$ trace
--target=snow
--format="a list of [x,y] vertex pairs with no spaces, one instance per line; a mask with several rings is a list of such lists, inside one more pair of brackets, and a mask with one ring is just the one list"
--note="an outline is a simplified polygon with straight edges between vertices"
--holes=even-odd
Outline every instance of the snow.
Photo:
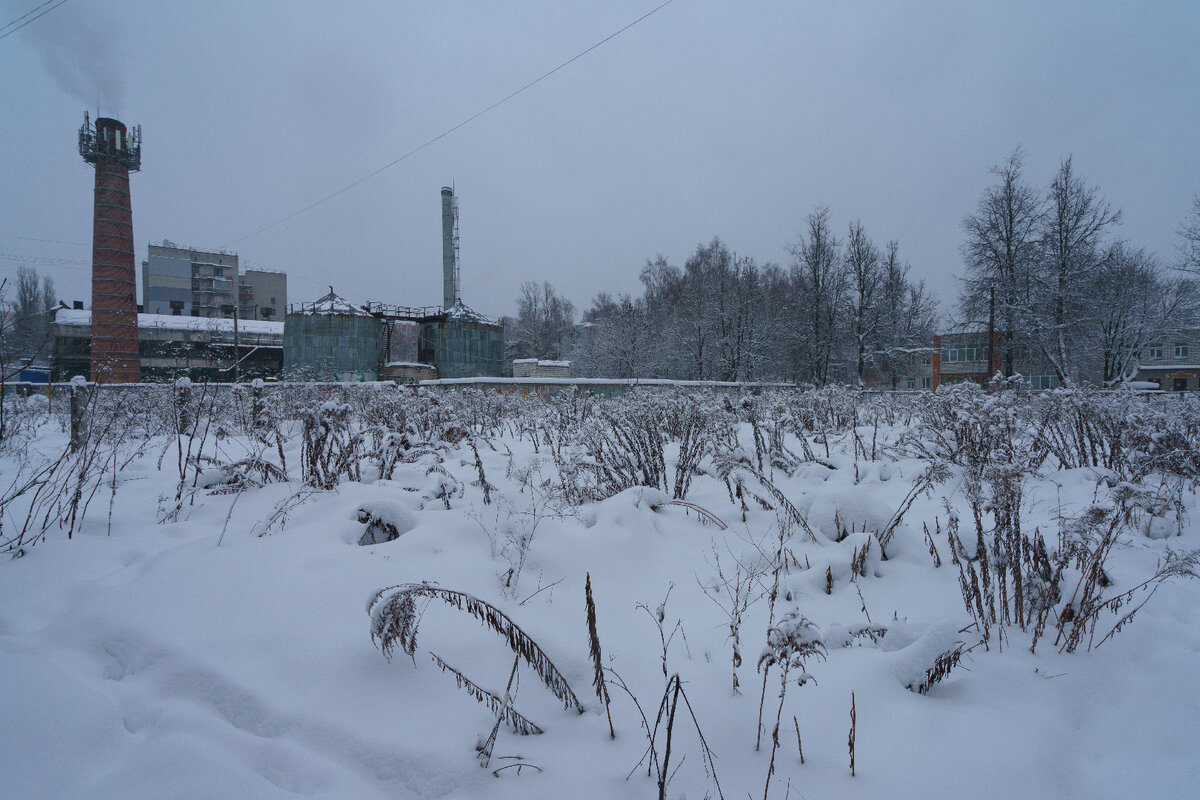
[[[219,494],[227,469],[207,463],[186,473],[197,485],[175,522],[159,522],[179,483],[176,437],[159,433],[139,444],[125,439],[114,477],[111,455],[83,524],[70,539],[54,527],[19,558],[0,558],[0,796],[18,798],[405,798],[654,797],[658,786],[639,762],[647,743],[637,708],[615,681],[619,674],[653,722],[668,674],[676,673],[710,747],[724,797],[763,796],[779,689],[778,669],[768,676],[762,749],[755,749],[761,686],[756,656],[766,645],[826,648],[789,677],[770,797],[1166,798],[1195,795],[1200,737],[1200,580],[1166,583],[1125,630],[1092,652],[1058,653],[1051,632],[1031,654],[1028,635],[1012,625],[984,646],[964,607],[946,536],[947,504],[956,510],[968,551],[975,542],[962,469],[916,500],[883,560],[874,535],[923,472],[924,462],[891,449],[910,428],[882,425],[886,456],[866,461],[846,431],[807,438],[824,462],[771,472],[775,485],[812,518],[819,542],[795,530],[772,627],[762,566],[778,546],[779,518],[751,500],[744,512],[706,459],[686,499],[724,520],[724,532],[656,488],[633,486],[605,499],[569,506],[555,500],[557,446],[508,426],[474,429],[508,413],[547,423],[547,402],[531,398],[473,422],[454,415],[438,424],[471,430],[493,496],[485,505],[470,440],[441,441],[379,480],[376,472],[302,498],[282,525],[258,536],[275,509],[301,491],[302,434],[298,422],[280,427],[290,480]],[[446,601],[422,600],[415,658],[397,651],[389,662],[372,642],[363,601],[385,587],[426,581],[474,595],[499,609],[542,647],[588,710],[569,712],[524,663],[515,686],[515,708],[546,731],[523,737],[502,726],[489,769],[481,769],[474,750],[496,719],[432,661],[429,650],[489,692],[503,697],[514,654],[504,639]],[[1116,587],[1130,587],[1148,575],[1167,551],[1199,547],[1195,497],[1188,491],[1183,512],[1129,533],[1112,552],[1109,574]],[[1055,539],[1056,521],[1102,501],[1096,469],[1047,466],[1024,480],[1025,525]],[[0,486],[13,484],[24,460],[53,460],[68,444],[64,422],[39,405],[0,449]],[[406,418],[421,432],[457,401],[449,394],[430,400],[377,387],[372,403],[317,398],[311,405],[365,414],[362,431],[389,422],[384,403],[403,402]],[[691,719],[680,706],[672,743],[670,798],[715,796]],[[715,553],[727,578],[736,564],[760,572],[741,626],[740,694],[732,694],[730,619],[704,587],[720,584]],[[583,588],[590,574],[616,739],[592,684]],[[227,464],[255,452],[278,461],[278,453],[228,424],[205,444],[205,455]],[[936,659],[962,643],[963,663],[923,696],[915,691]],[[3,539],[11,537],[24,520],[27,494],[3,509]],[[856,703],[856,777],[850,777],[847,747],[851,691]],[[942,567],[933,567],[921,526],[935,522]],[[754,460],[753,435],[744,421],[736,428],[741,449]],[[366,536],[371,519],[393,526],[398,537]],[[850,559],[869,545],[866,567],[854,573]],[[839,541],[831,511],[853,533]],[[805,764],[799,762],[794,725],[802,735]],[[676,450],[667,446],[667,472],[673,474]],[[491,770],[519,761],[535,769]],[[785,444],[801,451],[794,431]]]
[[[232,333],[234,329],[234,320],[230,318],[213,318],[189,316],[162,315],[138,313],[138,329],[155,329],[205,331]],[[58,325],[73,326],[91,326],[91,309],[59,309],[55,312],[54,323]],[[242,320],[237,323],[239,332],[251,334],[269,334],[282,335],[284,323],[258,320]]]
[[[311,303],[302,303],[289,309],[289,314],[333,314],[370,317],[370,313],[362,308],[353,304],[332,291]],[[280,326],[281,332],[283,323],[274,323]]]
[[496,384],[506,384],[604,386],[634,386],[676,388],[720,388],[743,389],[766,388],[785,388],[787,384],[710,381],[693,381],[661,379],[567,378],[532,377],[500,377],[479,376],[466,378],[449,378],[422,380],[417,385],[424,387],[435,387],[442,386],[451,387]]

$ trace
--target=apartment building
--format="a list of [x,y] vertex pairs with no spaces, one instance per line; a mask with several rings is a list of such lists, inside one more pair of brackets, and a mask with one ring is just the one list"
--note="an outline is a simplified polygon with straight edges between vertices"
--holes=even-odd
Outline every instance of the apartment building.
[[287,302],[287,277],[285,273],[256,268],[240,270],[238,254],[219,251],[208,251],[178,246],[165,239],[161,244],[149,244],[147,259],[142,264],[143,292],[143,310],[146,314],[214,318],[232,318],[236,309],[240,319],[268,321],[281,318]]

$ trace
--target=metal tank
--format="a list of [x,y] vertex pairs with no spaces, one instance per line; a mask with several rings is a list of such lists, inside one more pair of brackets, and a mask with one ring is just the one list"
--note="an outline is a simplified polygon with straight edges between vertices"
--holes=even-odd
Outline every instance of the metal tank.
[[290,306],[285,318],[283,338],[285,379],[297,380],[338,381],[365,381],[377,379],[382,357],[382,326],[379,320],[363,309],[353,305],[333,292],[331,287],[330,293],[314,302]]
[[421,321],[418,349],[419,361],[434,365],[439,378],[457,378],[487,376],[504,376],[504,328],[460,305],[452,312]]

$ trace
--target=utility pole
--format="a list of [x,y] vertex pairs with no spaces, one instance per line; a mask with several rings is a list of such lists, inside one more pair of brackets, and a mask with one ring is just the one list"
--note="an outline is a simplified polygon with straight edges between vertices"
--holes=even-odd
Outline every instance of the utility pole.
[[988,372],[986,385],[990,383],[995,374],[994,369],[995,360],[994,345],[995,338],[994,317],[994,287],[991,287],[989,293],[989,314],[988,331],[987,335],[988,339],[987,350],[988,354],[987,371]]
[[241,357],[240,352],[239,321],[239,311],[238,304],[224,304],[221,310],[225,313],[232,313],[234,325],[234,358],[232,367],[234,384],[239,382],[240,364]]
[[235,303],[233,312],[234,326],[234,339],[235,351],[234,372],[233,376],[235,384],[239,382],[240,364],[241,357],[240,352],[239,325],[239,311],[238,304]]

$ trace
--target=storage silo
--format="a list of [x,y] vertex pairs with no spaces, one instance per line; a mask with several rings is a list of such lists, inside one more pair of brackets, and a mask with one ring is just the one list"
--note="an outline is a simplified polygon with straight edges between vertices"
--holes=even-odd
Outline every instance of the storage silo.
[[348,381],[376,380],[382,359],[382,327],[380,321],[365,310],[353,305],[333,292],[331,287],[330,293],[314,302],[290,306],[285,318],[283,338],[284,360],[284,375],[289,379]]
[[485,376],[503,376],[505,372],[503,327],[470,310],[460,303],[451,312],[421,320],[418,348],[418,361],[436,366],[438,378],[459,378]]

